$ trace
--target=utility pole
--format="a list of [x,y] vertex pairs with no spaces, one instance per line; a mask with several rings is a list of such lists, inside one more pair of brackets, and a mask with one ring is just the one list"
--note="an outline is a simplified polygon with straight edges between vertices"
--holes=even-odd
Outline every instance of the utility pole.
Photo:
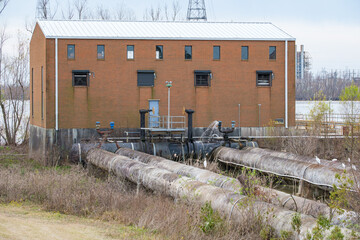
[[205,4],[205,0],[189,0],[189,2],[187,14],[187,20],[190,21],[194,20],[197,21],[202,20],[207,21],[206,9]]
[[172,81],[166,81],[165,84],[166,82],[166,86],[168,89],[168,110],[167,125],[167,129],[170,129],[170,89],[172,86]]

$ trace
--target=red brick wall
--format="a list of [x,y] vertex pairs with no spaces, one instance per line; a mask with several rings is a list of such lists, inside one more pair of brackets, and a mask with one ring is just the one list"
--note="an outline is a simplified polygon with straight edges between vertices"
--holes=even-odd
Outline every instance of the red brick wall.
[[[31,100],[30,109],[30,124],[46,128],[46,121],[47,117],[46,110],[47,85],[46,71],[46,40],[44,35],[38,25],[36,25],[30,44],[30,86],[34,86],[30,91],[30,102]],[[44,91],[43,98],[43,118],[42,120],[41,111],[41,68],[43,65],[43,93]],[[31,75],[33,70],[33,76]],[[31,101],[33,98],[33,102]]]
[[[157,40],[73,40],[59,39],[59,128],[94,128],[96,120],[106,125],[111,121],[115,121],[115,127],[139,127],[139,109],[148,107],[148,99],[160,99],[160,115],[167,115],[167,89],[164,82],[170,80],[174,83],[171,92],[171,115],[183,115],[183,107],[195,109],[194,124],[197,128],[207,126],[214,120],[222,120],[225,126],[229,126],[232,119],[238,122],[238,104],[241,103],[241,126],[258,126],[258,104],[261,103],[261,125],[266,125],[271,119],[280,118],[285,118],[285,88],[284,77],[285,67],[284,63],[285,47],[285,42],[255,41],[187,41],[169,40],[165,41]],[[46,44],[47,77],[46,128],[55,128],[54,100],[55,90],[54,84],[55,80],[54,64],[55,54],[53,39],[47,39]],[[295,111],[295,42],[289,42],[288,58],[289,68],[288,74],[289,88],[289,125],[294,125]],[[95,73],[95,78],[90,77],[90,87],[72,87],[72,70],[89,70]],[[152,70],[156,71],[155,87],[137,87],[137,70]],[[211,70],[213,74],[210,87],[194,87],[194,70]],[[256,87],[256,70],[273,70],[275,77],[271,87]],[[126,60],[126,45],[135,45],[135,60]],[[155,45],[164,45],[164,60],[155,60]],[[67,60],[67,44],[75,44],[75,60]],[[97,60],[97,44],[105,44],[105,60]],[[184,45],[192,45],[193,55],[192,60],[184,60]],[[221,45],[221,60],[213,61],[213,45]],[[249,61],[241,61],[241,46],[249,46]],[[31,45],[33,49],[42,47],[43,40],[35,41],[38,34],[35,30]],[[269,61],[269,46],[277,46],[277,59]],[[45,57],[32,53],[31,66],[37,66],[39,61]],[[32,121],[32,124],[41,126],[39,121]]]

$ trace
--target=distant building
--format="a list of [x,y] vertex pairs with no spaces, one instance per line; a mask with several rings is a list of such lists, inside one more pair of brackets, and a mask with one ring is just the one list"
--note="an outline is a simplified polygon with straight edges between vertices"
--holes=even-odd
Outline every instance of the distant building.
[[300,51],[297,51],[296,56],[296,79],[302,79],[305,77],[305,73],[310,70],[311,66],[311,57],[309,53],[304,50],[304,45],[301,45],[300,47]]
[[[182,116],[184,107],[195,110],[194,119],[194,127],[200,128],[207,127],[213,120],[220,120],[229,127],[231,120],[237,120],[241,115],[241,127],[254,127],[263,126],[274,120],[286,126],[293,126],[295,122],[295,38],[270,23],[221,23],[199,22],[131,22],[109,21],[38,21],[32,36],[30,47],[31,92],[30,139],[30,150],[43,152],[55,142],[63,147],[95,134],[95,122],[100,121],[103,127],[111,121],[115,122],[115,128],[124,130],[139,128],[139,109],[153,109],[152,115],[167,115],[167,88],[164,81],[172,81],[171,94],[171,115]],[[239,103],[242,107],[239,113]]]

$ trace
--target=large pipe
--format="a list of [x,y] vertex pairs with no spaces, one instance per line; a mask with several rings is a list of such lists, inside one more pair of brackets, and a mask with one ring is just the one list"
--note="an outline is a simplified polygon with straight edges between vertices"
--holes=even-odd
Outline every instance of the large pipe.
[[[258,148],[254,148],[252,149],[248,149],[248,151],[270,157],[276,157],[303,162],[312,163],[317,164],[316,157],[311,157],[299,155],[287,152],[275,151],[268,149]],[[320,165],[339,169],[344,170],[343,164],[337,161],[331,161],[323,159],[320,159]],[[346,166],[346,169],[349,170],[351,169],[351,166]]]
[[[211,184],[217,187],[240,193],[244,186],[236,179],[234,178],[218,174],[210,171],[179,163],[160,157],[154,156],[144,153],[125,148],[119,148],[115,153],[144,163],[148,165],[167,170],[175,173],[184,176],[194,179],[203,183]],[[296,210],[304,214],[316,217],[320,215],[327,216],[330,218],[331,210],[327,204],[292,195],[273,189],[257,186],[257,187],[266,197],[270,203],[292,210]],[[334,212],[332,219],[332,223],[338,225],[343,224],[345,219],[354,222],[359,215],[354,212],[344,210],[343,213]]]
[[[87,154],[87,161],[92,164],[108,172],[124,178],[134,183],[140,184],[153,191],[159,192],[177,199],[186,199],[191,202],[197,202],[203,204],[210,201],[213,208],[229,218],[239,223],[244,223],[246,220],[246,215],[237,210],[240,203],[250,199],[246,196],[235,193],[231,191],[200,182],[187,177],[176,174],[166,170],[154,167],[126,157],[117,155],[100,149],[90,149]],[[289,211],[261,201],[254,201],[251,206],[259,215],[268,215],[269,208],[276,217],[276,221],[270,221],[269,223],[279,235],[281,231],[292,231],[291,220],[295,212]],[[299,238],[304,239],[307,233],[312,231],[317,225],[316,219],[310,216],[301,214],[301,222]],[[351,233],[348,229],[341,228],[340,230],[347,238]],[[235,205],[237,208],[233,211]]]
[[340,184],[336,176],[338,174],[343,174],[343,170],[325,166],[315,163],[302,162],[290,159],[282,158],[274,156],[268,156],[261,151],[257,151],[257,149],[249,148],[245,148],[241,150],[223,147],[217,148],[214,155],[215,159],[226,164],[236,166],[242,166],[273,174],[284,177],[288,177],[306,181],[312,184],[332,188],[334,184],[338,185]]
[[191,109],[186,109],[185,111],[188,115],[188,137],[187,141],[192,143],[193,141],[193,126],[192,122],[193,118],[193,114],[195,111]]

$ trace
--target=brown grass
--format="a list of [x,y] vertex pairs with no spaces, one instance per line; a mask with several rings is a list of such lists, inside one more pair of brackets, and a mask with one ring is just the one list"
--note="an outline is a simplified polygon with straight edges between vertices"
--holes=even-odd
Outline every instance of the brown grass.
[[201,206],[197,204],[190,204],[163,196],[155,195],[142,189],[137,194],[135,186],[124,180],[113,176],[101,178],[96,178],[85,169],[79,166],[45,167],[32,160],[19,156],[9,158],[9,157],[0,158],[0,202],[4,203],[28,201],[42,206],[46,210],[68,214],[87,217],[145,228],[165,236],[170,239],[259,239],[259,233],[261,229],[260,218],[255,218],[239,226],[222,219],[223,223],[222,228],[211,232],[211,234],[202,232],[199,226],[203,223],[201,219]]

